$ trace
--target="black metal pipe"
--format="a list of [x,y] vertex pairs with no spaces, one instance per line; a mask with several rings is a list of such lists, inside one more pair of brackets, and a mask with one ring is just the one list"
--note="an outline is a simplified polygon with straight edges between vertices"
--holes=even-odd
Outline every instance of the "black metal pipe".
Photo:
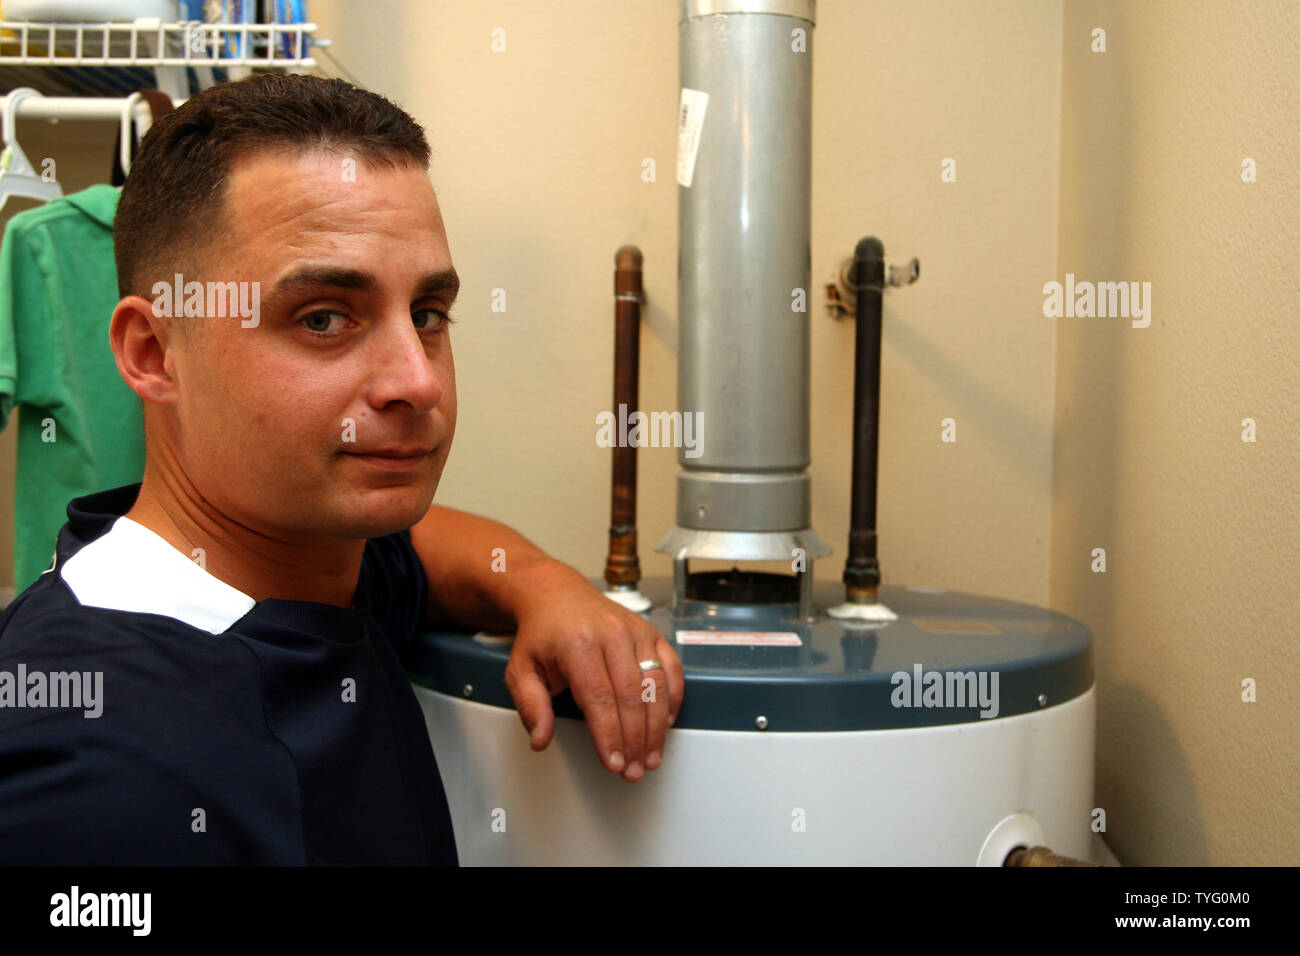
[[856,312],[851,519],[848,553],[843,578],[848,602],[875,603],[881,578],[877,549],[877,502],[882,315],[882,296],[885,279],[884,246],[878,238],[868,237],[857,243],[850,279],[856,290]]

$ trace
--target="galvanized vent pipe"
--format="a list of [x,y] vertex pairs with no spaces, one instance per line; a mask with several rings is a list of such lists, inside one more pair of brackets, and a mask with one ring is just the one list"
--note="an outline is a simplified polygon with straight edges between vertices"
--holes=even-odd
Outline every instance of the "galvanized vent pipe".
[[680,449],[676,524],[655,549],[674,555],[677,599],[683,598],[688,558],[804,561],[800,584],[809,613],[813,559],[832,552],[812,528],[809,478],[811,107],[813,0],[683,0],[679,28],[681,99],[679,117],[678,410],[694,417],[699,447]]

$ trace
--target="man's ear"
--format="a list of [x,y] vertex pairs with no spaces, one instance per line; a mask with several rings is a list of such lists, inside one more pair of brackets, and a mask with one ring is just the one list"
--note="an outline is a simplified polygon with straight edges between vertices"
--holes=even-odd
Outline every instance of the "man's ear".
[[156,315],[152,303],[140,296],[128,296],[119,301],[110,323],[109,338],[119,372],[125,382],[142,400],[162,405],[174,403],[177,396],[174,356],[169,355],[169,347],[175,349],[179,336],[167,317]]

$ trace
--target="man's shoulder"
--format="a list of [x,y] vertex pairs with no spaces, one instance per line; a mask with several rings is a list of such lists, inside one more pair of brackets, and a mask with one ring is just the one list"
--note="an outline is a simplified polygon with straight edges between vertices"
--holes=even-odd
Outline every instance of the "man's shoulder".
[[[182,622],[159,615],[80,605],[62,584],[46,575],[6,608],[0,622],[0,864],[148,864],[292,861],[302,858],[294,839],[276,833],[270,822],[297,814],[290,766],[268,729],[254,659],[240,642],[209,639]],[[193,826],[209,815],[223,827],[224,837],[207,837]]]
[[[49,572],[26,590],[0,614],[0,728],[12,731],[24,726],[50,738],[68,731],[74,738],[94,738],[98,730],[113,727],[116,733],[150,735],[186,723],[191,713],[212,716],[212,712],[235,703],[229,699],[229,686],[239,686],[251,700],[255,688],[246,686],[247,668],[257,665],[239,642],[206,640],[190,625],[162,614],[126,611],[81,604],[66,585]],[[114,718],[97,729],[98,720],[81,721],[82,712],[103,708],[107,695]]]
[[145,636],[140,626],[149,618],[154,628],[171,629],[180,623],[158,615],[134,614],[81,604],[54,570],[46,572],[12,601],[0,614],[0,665],[18,655],[35,652],[45,656],[97,652],[111,646],[121,647],[124,642],[137,642]]
[[0,613],[0,661],[13,654],[27,649],[33,641],[39,638],[75,644],[93,640],[95,629],[88,627],[88,610],[77,602],[65,584],[56,577],[57,571],[49,570],[13,599]]
[[82,721],[81,717],[98,717],[106,687],[110,684],[121,719],[102,723],[121,732],[138,723],[140,732],[151,732],[157,726],[150,717],[132,713],[147,705],[159,707],[157,717],[167,719],[160,709],[167,706],[179,710],[221,673],[213,658],[213,645],[194,641],[183,623],[160,615],[131,613],[80,604],[62,581],[52,578],[50,572],[27,589],[0,614],[0,727],[13,732],[25,726],[49,737],[68,731],[76,738],[93,738],[100,721]]

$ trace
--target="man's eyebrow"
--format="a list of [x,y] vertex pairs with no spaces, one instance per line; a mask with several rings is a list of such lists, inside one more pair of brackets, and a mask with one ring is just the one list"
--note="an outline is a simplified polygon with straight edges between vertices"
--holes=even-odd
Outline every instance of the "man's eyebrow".
[[455,269],[426,274],[417,285],[417,291],[419,295],[429,295],[446,291],[450,292],[450,300],[454,302],[458,295],[460,286],[460,279]]
[[[265,299],[269,303],[295,293],[323,287],[339,288],[371,293],[379,285],[373,275],[365,271],[341,267],[323,266],[305,266],[290,273],[278,281]],[[417,298],[450,290],[452,301],[457,297],[460,285],[458,274],[452,269],[425,274],[417,283],[415,293]]]

